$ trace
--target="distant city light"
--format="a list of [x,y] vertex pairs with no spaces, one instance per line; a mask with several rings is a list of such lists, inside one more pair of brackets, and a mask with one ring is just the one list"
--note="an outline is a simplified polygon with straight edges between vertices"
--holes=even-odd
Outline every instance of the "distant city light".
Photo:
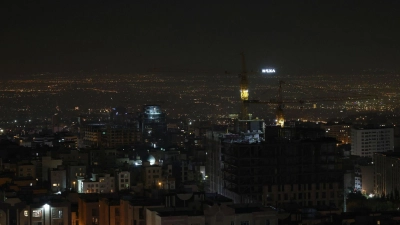
[[276,72],[275,69],[262,69],[262,71],[261,69],[262,73],[275,73]]

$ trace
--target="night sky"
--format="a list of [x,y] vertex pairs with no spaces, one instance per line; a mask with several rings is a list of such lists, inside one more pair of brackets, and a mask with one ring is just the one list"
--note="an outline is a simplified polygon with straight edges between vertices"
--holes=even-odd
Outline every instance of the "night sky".
[[259,69],[270,66],[290,74],[327,72],[338,73],[373,68],[392,70],[400,70],[400,1],[356,1],[320,1],[316,4],[311,1],[169,1],[137,1],[133,0],[105,1],[85,1],[48,1],[42,4],[36,3],[41,1],[29,1],[25,4],[9,1],[0,5],[0,75],[3,79],[9,75],[85,70],[112,73],[128,72],[135,73],[154,68],[160,68],[168,70],[210,70],[215,71],[240,70],[240,52],[244,51],[247,57],[249,69]]

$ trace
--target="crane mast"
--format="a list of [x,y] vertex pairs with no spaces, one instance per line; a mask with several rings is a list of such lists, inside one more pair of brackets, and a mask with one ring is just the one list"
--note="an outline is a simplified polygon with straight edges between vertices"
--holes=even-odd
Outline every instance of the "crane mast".
[[240,119],[243,120],[248,120],[249,118],[248,109],[248,105],[246,102],[249,98],[249,94],[248,85],[249,87],[248,76],[246,66],[245,57],[243,52],[241,53],[242,65],[242,71],[240,75],[240,86],[241,102],[242,100]]
[[356,96],[338,97],[326,97],[310,99],[305,99],[299,100],[295,99],[291,100],[283,100],[282,87],[282,85],[286,83],[280,79],[279,83],[279,87],[278,92],[277,99],[271,99],[270,101],[250,100],[244,100],[244,104],[246,105],[250,103],[254,103],[272,105],[276,105],[276,125],[281,126],[283,129],[285,121],[285,120],[283,108],[285,103],[287,104],[296,103],[303,104],[306,102],[310,102],[331,101],[337,101],[360,100],[374,98],[377,96],[371,95]]
[[286,83],[284,81],[280,80],[279,83],[278,95],[278,99],[276,113],[276,124],[281,126],[283,129],[284,125],[284,121],[285,121],[283,109],[283,101],[282,88],[282,84]]

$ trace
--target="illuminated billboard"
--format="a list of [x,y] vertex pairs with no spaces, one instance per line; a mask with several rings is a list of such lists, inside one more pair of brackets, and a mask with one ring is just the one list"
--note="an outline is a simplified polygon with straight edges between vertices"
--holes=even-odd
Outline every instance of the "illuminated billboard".
[[264,73],[275,73],[276,72],[275,69],[262,69],[261,72]]

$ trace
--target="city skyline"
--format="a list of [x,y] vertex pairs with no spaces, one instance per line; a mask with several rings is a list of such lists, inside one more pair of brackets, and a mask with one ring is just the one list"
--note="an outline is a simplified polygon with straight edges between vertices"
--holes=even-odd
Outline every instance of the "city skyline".
[[272,67],[284,74],[348,73],[354,71],[368,69],[377,69],[387,71],[398,70],[399,49],[398,13],[399,3],[394,1],[380,2],[365,1],[361,3],[329,1],[316,4],[299,1],[279,2],[266,1],[262,3],[228,2],[207,3],[179,2],[133,2],[129,1],[105,2],[86,1],[77,3],[55,2],[44,4],[7,2],[1,12],[2,27],[0,60],[1,64],[0,75],[3,79],[11,75],[53,72],[97,71],[101,73],[134,73],[156,68],[171,70],[215,71],[240,70],[239,53],[243,51],[248,59],[248,68],[258,70],[267,67]]
[[[236,74],[200,74],[170,73],[132,74],[79,74],[47,73],[21,78],[10,79],[0,84],[0,96],[3,101],[3,110],[0,114],[0,122],[4,123],[29,119],[47,117],[52,114],[60,111],[68,114],[105,113],[114,107],[121,106],[129,108],[129,112],[139,112],[144,104],[161,104],[162,108],[171,118],[213,119],[220,118],[227,118],[232,114],[240,114],[240,81]],[[381,74],[378,78],[374,72],[368,72],[361,74],[336,76],[330,75],[307,76],[273,75],[266,76],[259,74],[249,75],[249,93],[252,100],[270,101],[277,97],[279,81],[284,80],[282,97],[285,102],[284,110],[288,120],[326,121],[332,119],[340,120],[350,116],[377,113],[391,117],[395,117],[399,109],[398,94],[398,75],[388,74]],[[255,117],[271,121],[275,119],[274,113],[275,109],[274,105],[250,104],[249,112]],[[397,124],[396,119],[391,124]]]
[[374,2],[311,1],[215,2],[171,1],[100,1],[89,0],[77,2],[6,2],[0,8],[0,225],[21,224],[27,225],[58,224],[94,225],[229,224],[233,225],[350,224],[395,224],[400,215],[400,58],[399,1]]

